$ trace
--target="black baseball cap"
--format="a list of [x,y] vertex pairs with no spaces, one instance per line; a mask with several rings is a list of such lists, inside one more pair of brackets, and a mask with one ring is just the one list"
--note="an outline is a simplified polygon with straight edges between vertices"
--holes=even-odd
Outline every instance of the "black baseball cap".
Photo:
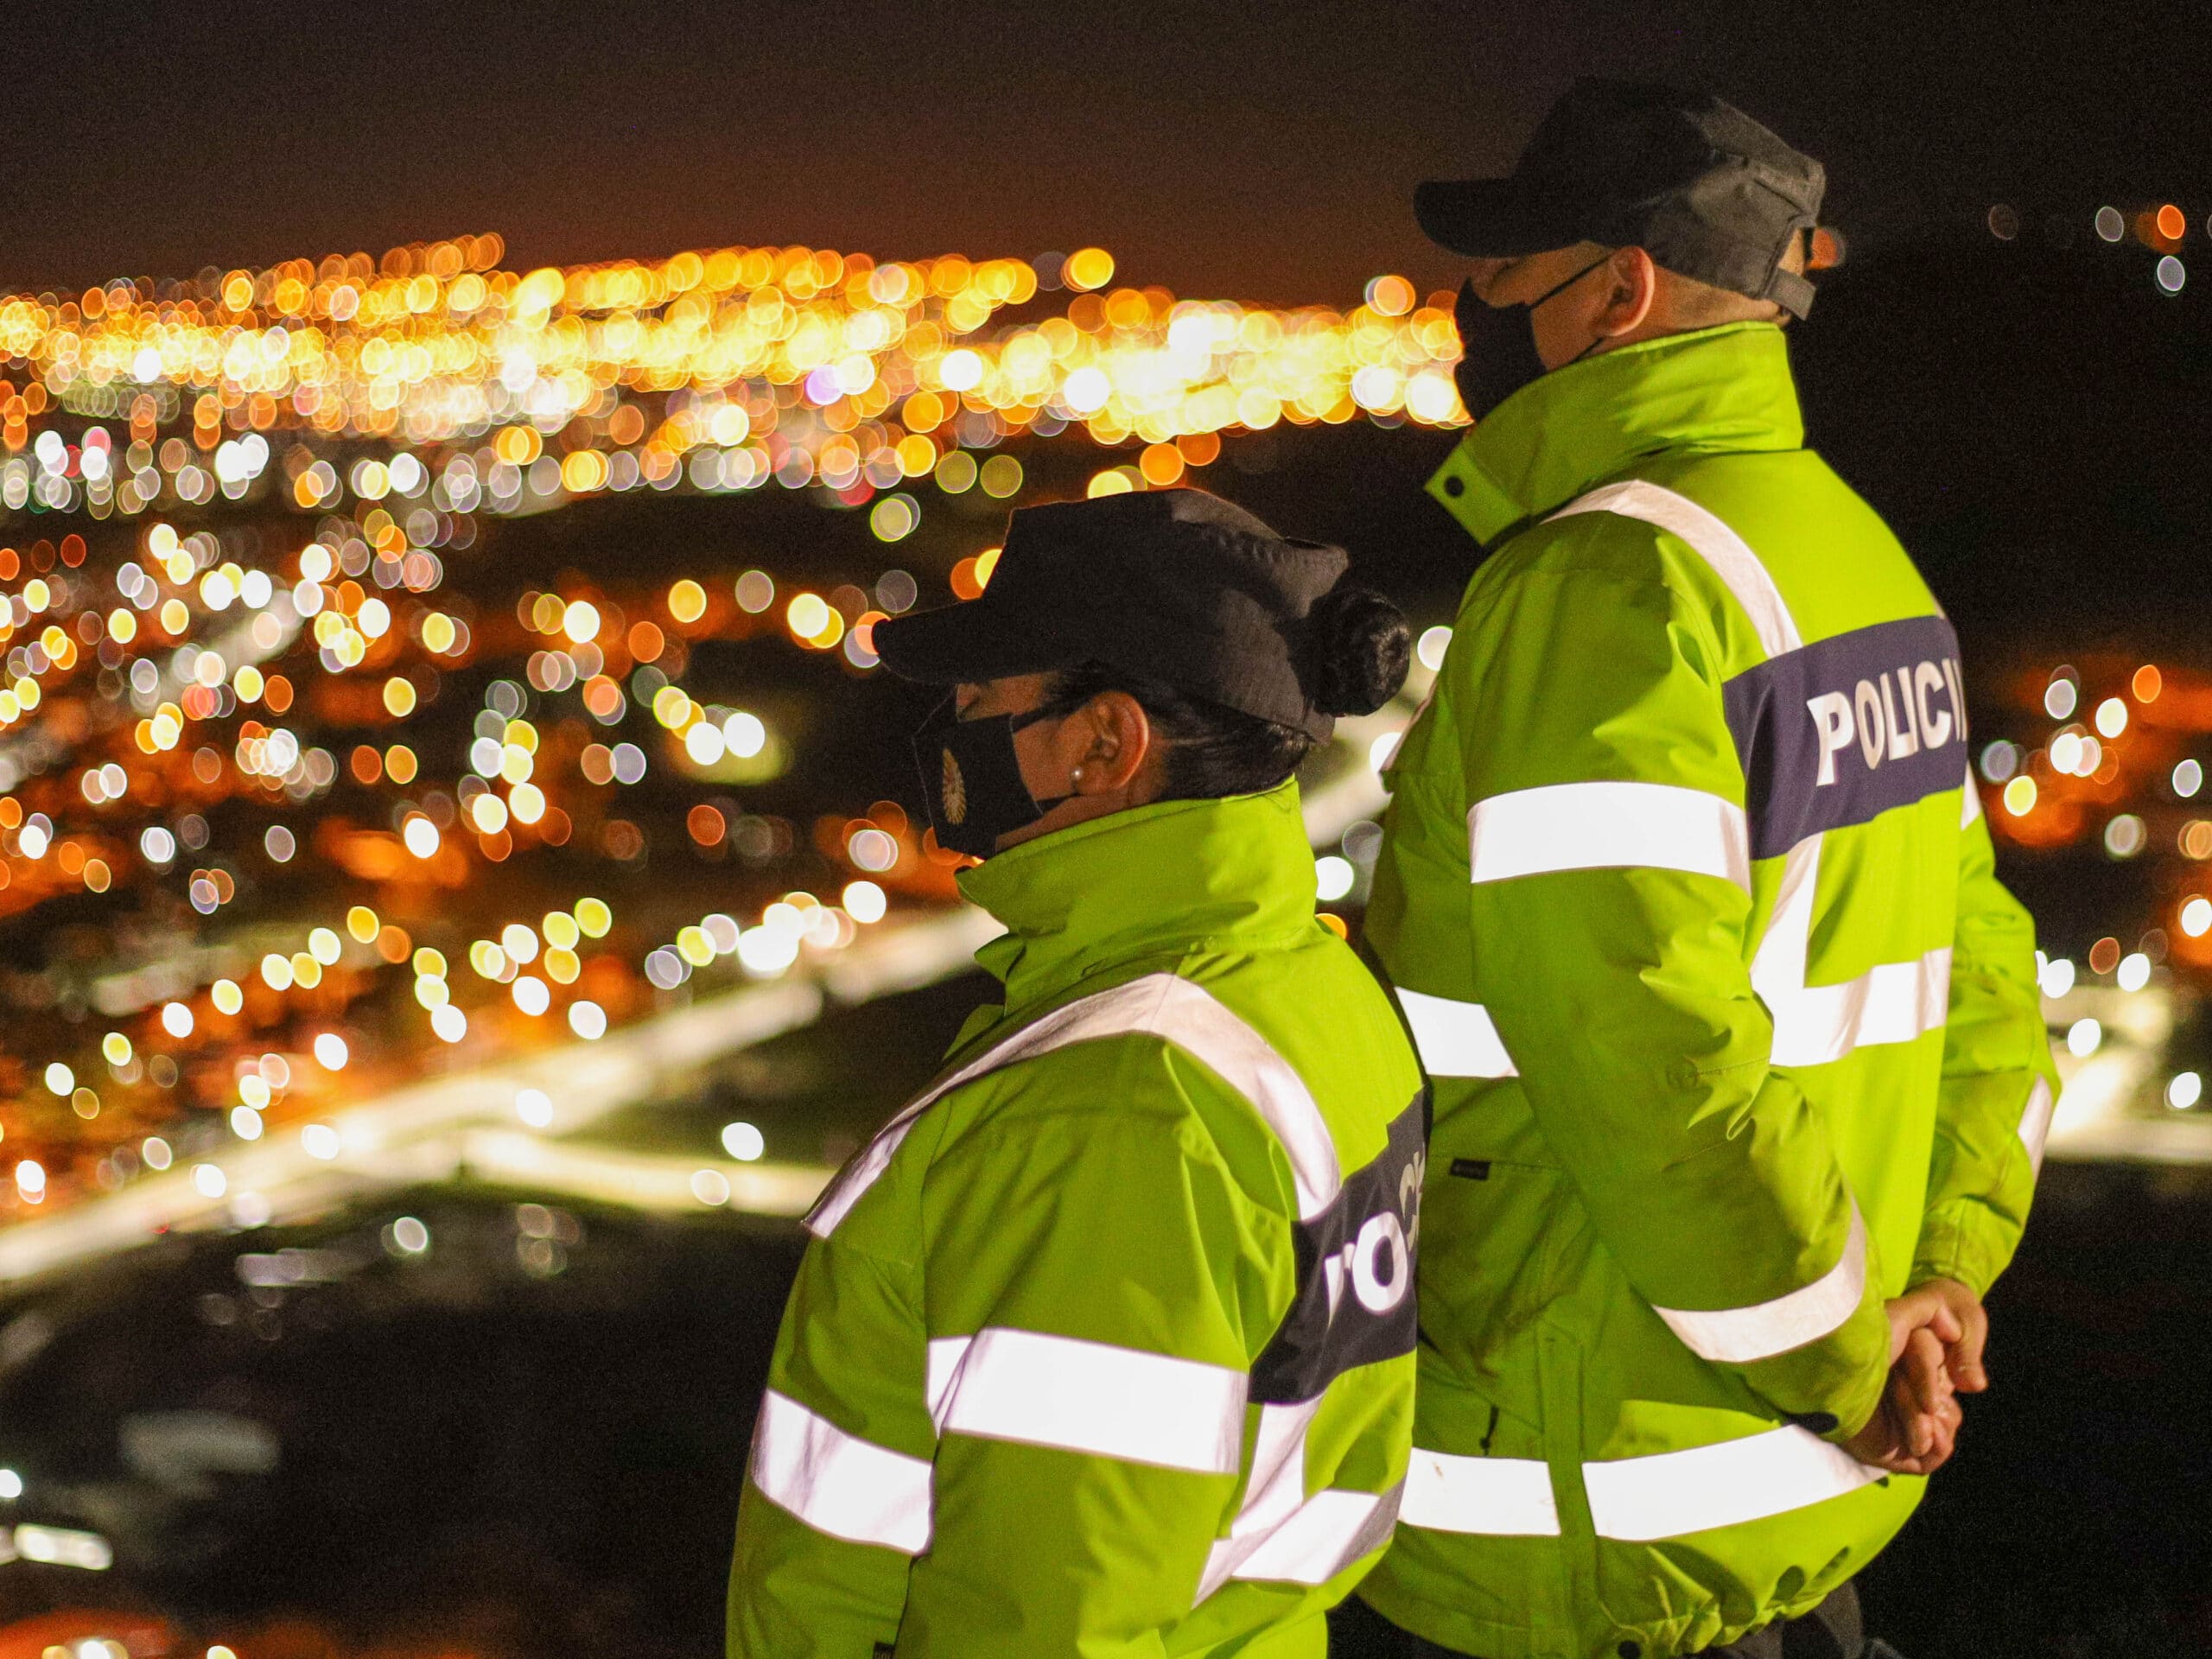
[[1327,739],[1333,719],[1316,706],[1303,625],[1316,602],[1337,586],[1349,563],[1340,548],[1283,537],[1254,515],[1205,491],[1181,487],[1018,509],[985,590],[978,599],[874,624],[872,644],[886,666],[906,679],[947,684],[1071,669],[1095,661],[1162,683],[1187,696]]
[[1802,276],[1780,267],[1797,232],[1815,229],[1825,188],[1824,168],[1742,111],[1716,97],[1646,83],[1584,78],[1555,103],[1537,128],[1513,174],[1504,178],[1426,181],[1415,189],[1415,215],[1432,241],[1471,257],[1519,257],[1582,242],[1642,246],[1663,267],[1684,276],[1779,304],[1799,318],[1808,314],[1815,290]]

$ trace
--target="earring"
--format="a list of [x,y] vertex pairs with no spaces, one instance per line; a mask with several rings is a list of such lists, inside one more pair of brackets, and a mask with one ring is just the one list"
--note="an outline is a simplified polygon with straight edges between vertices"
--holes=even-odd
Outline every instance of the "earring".
[[1070,776],[1071,783],[1079,787],[1084,780],[1084,767],[1078,766],[1071,770]]

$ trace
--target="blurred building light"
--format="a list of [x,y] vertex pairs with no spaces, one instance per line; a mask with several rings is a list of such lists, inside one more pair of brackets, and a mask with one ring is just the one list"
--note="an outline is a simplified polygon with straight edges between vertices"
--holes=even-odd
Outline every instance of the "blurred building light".
[[880,921],[887,912],[887,899],[882,888],[875,881],[859,880],[848,884],[840,897],[842,908],[858,923],[871,925]]

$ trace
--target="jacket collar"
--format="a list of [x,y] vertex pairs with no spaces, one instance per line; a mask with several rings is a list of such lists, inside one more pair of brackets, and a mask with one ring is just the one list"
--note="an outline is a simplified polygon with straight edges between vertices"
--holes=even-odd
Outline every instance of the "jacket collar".
[[1516,525],[1550,512],[1646,458],[1664,453],[1790,450],[1802,447],[1803,428],[1782,329],[1769,322],[1738,322],[1692,333],[1663,336],[1586,359],[1545,375],[1510,396],[1462,441],[1428,483],[1428,492],[1485,546]]
[[976,953],[979,963],[1004,983],[1008,1010],[1062,993],[1084,976],[1134,959],[1281,943],[1313,926],[1315,864],[1304,830],[1297,785],[1288,782],[1266,793],[1229,798],[1160,803],[1096,819],[1018,846],[959,874],[963,893],[1004,924],[1009,931]]

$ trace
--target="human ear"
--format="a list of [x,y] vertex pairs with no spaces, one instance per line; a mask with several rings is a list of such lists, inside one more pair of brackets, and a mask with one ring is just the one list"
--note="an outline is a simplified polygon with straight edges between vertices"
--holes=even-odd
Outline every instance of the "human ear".
[[1067,725],[1080,744],[1080,753],[1070,773],[1070,782],[1078,794],[1096,795],[1124,791],[1140,772],[1154,745],[1148,719],[1141,703],[1125,691],[1105,691],[1091,700]]
[[1659,270],[1646,250],[1631,245],[1617,250],[1608,259],[1607,290],[1591,326],[1600,338],[1618,338],[1634,333],[1649,319],[1656,302],[1659,280]]

